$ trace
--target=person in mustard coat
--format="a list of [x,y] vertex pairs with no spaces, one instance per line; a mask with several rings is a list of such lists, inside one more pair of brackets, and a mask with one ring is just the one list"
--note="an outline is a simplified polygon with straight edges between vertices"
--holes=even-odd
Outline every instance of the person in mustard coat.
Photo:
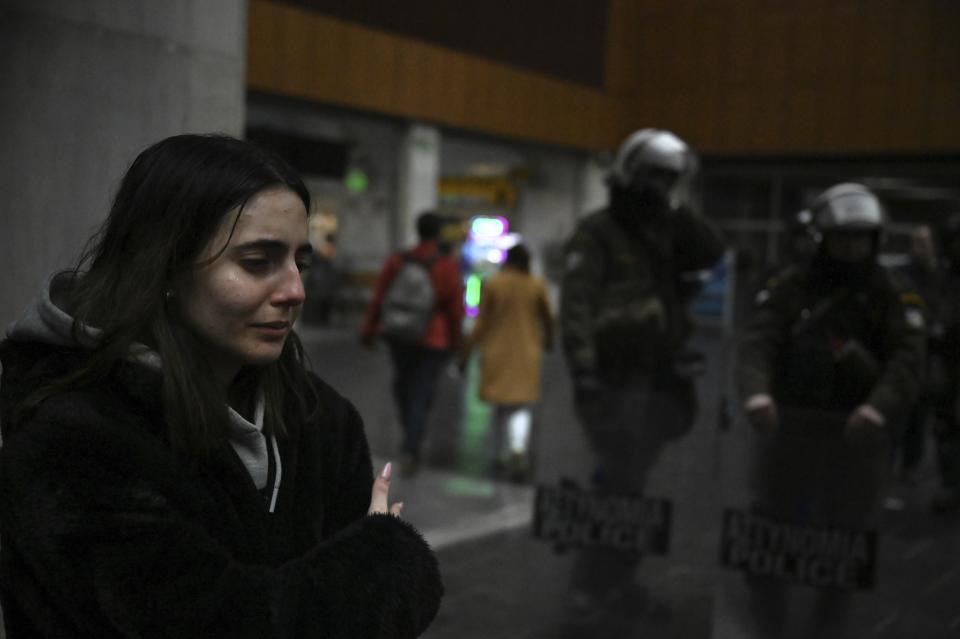
[[530,255],[525,246],[519,243],[508,250],[502,270],[484,284],[477,322],[464,347],[462,363],[466,362],[473,348],[480,349],[480,370],[479,399],[492,405],[492,428],[495,465],[507,468],[509,479],[523,482],[529,475],[531,466],[529,444],[532,419],[531,407],[539,399],[541,362],[544,348],[552,349],[553,338],[552,313],[543,280],[529,273]]

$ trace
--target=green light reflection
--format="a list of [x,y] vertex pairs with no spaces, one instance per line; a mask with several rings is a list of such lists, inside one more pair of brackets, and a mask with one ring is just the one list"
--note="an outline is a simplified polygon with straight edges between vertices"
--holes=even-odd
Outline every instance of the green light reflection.
[[471,357],[466,370],[466,380],[464,396],[463,425],[462,432],[459,444],[457,467],[459,471],[467,475],[480,476],[487,470],[488,462],[487,446],[490,414],[490,407],[477,398],[477,389],[479,381],[479,362],[477,357]]

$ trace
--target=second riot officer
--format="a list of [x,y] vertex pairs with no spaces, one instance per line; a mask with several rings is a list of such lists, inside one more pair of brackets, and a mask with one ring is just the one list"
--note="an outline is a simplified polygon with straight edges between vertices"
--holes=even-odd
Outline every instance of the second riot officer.
[[[666,130],[642,129],[629,136],[621,145],[608,178],[609,205],[583,219],[566,245],[560,316],[564,353],[572,377],[576,412],[594,454],[601,488],[642,495],[649,471],[665,442],[685,434],[692,425],[695,411],[695,393],[684,346],[692,330],[687,307],[697,289],[697,273],[714,265],[724,250],[717,228],[683,202],[694,172],[695,157],[686,143]],[[631,582],[640,555],[599,549],[581,552],[574,570],[574,591],[597,607],[640,606]]]
[[931,505],[934,512],[943,513],[960,511],[960,213],[949,217],[940,234],[944,259],[933,275],[933,293],[930,297],[929,358],[929,386],[936,448],[942,485],[933,497]]
[[[813,224],[818,236],[818,252],[808,265],[790,268],[772,280],[759,295],[739,346],[737,376],[746,417],[759,433],[755,491],[759,513],[781,522],[794,525],[869,529],[876,528],[892,442],[906,412],[918,395],[919,376],[924,360],[924,323],[918,296],[902,289],[876,261],[885,217],[880,202],[871,191],[861,185],[846,183],[828,189],[812,203]],[[764,628],[764,636],[780,636],[788,625],[788,592],[782,582],[753,581],[752,591],[756,621]],[[843,636],[850,596],[843,589],[821,589],[803,636],[829,637]]]

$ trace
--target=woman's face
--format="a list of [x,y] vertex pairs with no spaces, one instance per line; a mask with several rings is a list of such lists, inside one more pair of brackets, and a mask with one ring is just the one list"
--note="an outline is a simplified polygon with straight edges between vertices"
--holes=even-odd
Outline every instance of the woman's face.
[[[288,334],[298,315],[305,296],[301,275],[309,265],[311,256],[307,227],[307,213],[303,203],[295,193],[281,186],[262,190],[249,201],[237,219],[236,210],[226,214],[214,236],[198,257],[198,265],[176,291],[184,321],[206,345],[208,358],[221,382],[228,386],[242,366],[270,364],[279,357]],[[230,233],[236,219],[236,228]]]

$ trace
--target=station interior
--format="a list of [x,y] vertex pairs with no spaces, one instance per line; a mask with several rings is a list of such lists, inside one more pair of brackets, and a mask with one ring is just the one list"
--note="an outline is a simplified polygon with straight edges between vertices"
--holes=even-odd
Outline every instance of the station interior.
[[[387,348],[363,349],[359,331],[379,270],[391,254],[415,243],[415,219],[425,209],[439,212],[469,290],[500,268],[499,235],[529,247],[532,273],[544,280],[554,314],[562,303],[564,247],[581,218],[607,204],[607,176],[621,140],[646,126],[673,132],[690,145],[698,168],[686,194],[692,206],[721,230],[725,250],[693,304],[692,348],[703,356],[704,368],[696,379],[699,412],[691,432],[666,446],[651,471],[646,493],[669,504],[668,544],[643,559],[634,580],[653,604],[623,603],[624,615],[592,614],[572,605],[568,586],[578,549],[539,534],[537,509],[545,492],[561,486],[588,486],[596,464],[574,409],[571,379],[560,342],[543,356],[540,398],[533,407],[530,474],[517,482],[496,473],[490,458],[490,407],[478,398],[478,358],[461,371],[451,362],[440,375],[418,472],[395,480],[390,493],[438,555],[446,593],[426,639],[600,637],[749,639],[764,636],[751,625],[747,578],[723,561],[723,536],[731,513],[750,510],[750,459],[758,443],[742,411],[734,381],[738,340],[771,271],[792,258],[799,214],[830,185],[854,181],[875,192],[887,213],[877,260],[894,271],[910,262],[914,234],[925,226],[935,239],[960,206],[960,1],[936,0],[173,0],[167,2],[92,0],[6,0],[0,7],[0,229],[0,324],[12,324],[52,272],[74,263],[90,233],[103,221],[123,171],[143,148],[171,134],[217,132],[252,140],[280,152],[302,175],[311,193],[310,240],[330,267],[305,279],[307,299],[296,329],[316,372],[358,407],[376,465],[398,460],[400,440]],[[907,481],[893,469],[874,546],[872,582],[853,591],[847,637],[937,639],[960,635],[960,511],[933,513],[930,503],[941,483],[933,431],[921,434],[920,460]],[[481,252],[465,249],[491,221],[502,222]],[[817,586],[795,584],[799,607],[812,606]],[[783,637],[815,639],[791,620]],[[468,298],[465,331],[474,323]]]

